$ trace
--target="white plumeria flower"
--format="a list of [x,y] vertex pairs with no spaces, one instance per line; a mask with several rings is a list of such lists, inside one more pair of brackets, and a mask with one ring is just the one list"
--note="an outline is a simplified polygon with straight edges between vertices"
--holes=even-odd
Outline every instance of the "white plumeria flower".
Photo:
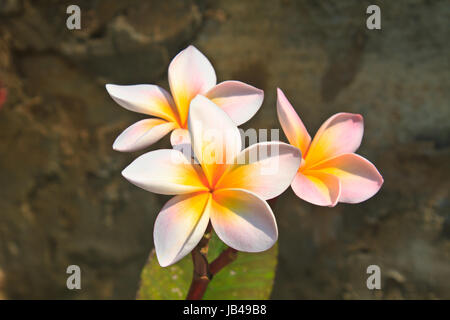
[[[190,104],[188,127],[194,153],[200,164],[194,163],[178,150],[170,149],[151,151],[139,157],[123,170],[122,175],[132,183],[148,191],[168,195],[177,195],[166,203],[157,217],[154,228],[154,238],[156,253],[160,265],[164,267],[175,263],[189,253],[200,241],[210,220],[217,235],[225,244],[239,251],[258,252],[266,250],[273,246],[278,237],[276,221],[272,211],[266,200],[276,197],[288,188],[296,174],[301,162],[301,153],[298,148],[281,142],[267,142],[255,144],[241,151],[241,138],[238,128],[226,112],[205,97],[198,95]],[[212,162],[206,161],[212,153],[233,160]],[[211,131],[215,133],[215,140],[209,139]],[[263,170],[270,167],[277,170]],[[257,153],[257,158],[251,157]]]
[[171,142],[173,146],[180,144],[190,143],[187,128],[187,121],[190,102],[198,94],[204,95],[224,110],[237,126],[251,119],[261,106],[264,96],[263,91],[247,84],[237,81],[225,81],[216,85],[216,75],[213,67],[207,58],[197,49],[193,46],[189,46],[178,54],[171,62],[168,69],[168,79],[172,96],[164,89],[155,85],[126,85],[126,86],[107,84],[106,88],[111,97],[121,106],[131,111],[150,115],[156,117],[139,121],[129,127],[118,136],[113,145],[114,150],[125,152],[130,152],[142,149],[156,142],[171,131]]
[[372,197],[379,191],[384,181],[377,169],[370,161],[355,153],[361,143],[364,131],[363,118],[360,114],[340,113],[334,115],[324,122],[312,140],[302,121],[282,91],[278,88],[277,113],[281,126],[291,145],[298,147],[301,151],[303,159],[297,174],[291,185],[294,192],[299,198],[316,205],[334,207],[338,202],[349,203],[359,203]]

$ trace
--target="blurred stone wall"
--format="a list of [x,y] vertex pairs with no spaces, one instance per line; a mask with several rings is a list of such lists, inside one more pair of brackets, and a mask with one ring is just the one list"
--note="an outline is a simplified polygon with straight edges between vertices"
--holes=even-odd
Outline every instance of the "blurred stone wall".
[[[450,212],[449,189],[450,133],[449,2],[445,0],[358,1],[230,0],[177,1],[89,0],[68,1],[46,0],[0,0],[0,81],[7,87],[8,97],[0,112],[0,298],[50,298],[77,299],[134,298],[141,269],[152,247],[153,221],[167,197],[157,196],[133,186],[121,177],[120,172],[138,154],[121,154],[110,149],[114,138],[126,127],[143,116],[123,110],[109,98],[104,88],[106,82],[121,84],[155,83],[167,88],[167,65],[177,52],[192,43],[207,55],[215,67],[219,80],[234,79],[247,82],[265,90],[265,101],[260,111],[244,128],[279,128],[275,111],[276,87],[282,88],[312,134],[332,114],[342,111],[361,113],[365,120],[365,135],[359,153],[372,161],[384,176],[385,184],[375,197],[360,205],[339,204],[336,208],[316,207],[296,198],[290,189],[279,199],[275,211],[280,231],[280,254],[273,299],[357,298],[372,299],[450,298]],[[67,5],[77,3],[82,9],[82,30],[70,32],[65,26]],[[66,266],[77,263],[82,268],[82,291],[66,290]],[[382,273],[382,291],[369,291],[366,287],[366,267],[372,264],[380,265]],[[382,15],[382,30],[366,30],[366,9],[369,4],[380,4]],[[167,137],[153,148],[169,147]]]

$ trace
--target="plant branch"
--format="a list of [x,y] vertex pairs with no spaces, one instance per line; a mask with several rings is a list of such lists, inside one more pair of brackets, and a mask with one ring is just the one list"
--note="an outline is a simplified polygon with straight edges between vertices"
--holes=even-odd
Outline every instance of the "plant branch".
[[[202,299],[210,281],[212,280],[213,276],[236,259],[238,251],[230,247],[222,251],[222,253],[213,261],[209,265],[207,258],[209,242],[212,235],[212,226],[209,222],[205,233],[197,246],[192,250],[192,258],[194,266],[193,271],[193,277],[186,300],[198,300]],[[273,208],[278,197],[268,200],[268,204]]]
[[209,266],[210,272],[213,275],[217,274],[217,273],[229,264],[235,260],[236,260],[238,251],[230,247],[229,247],[223,251],[222,252]]
[[212,235],[212,227],[210,223],[203,237],[192,252],[192,257],[194,266],[193,277],[186,300],[198,300],[202,299],[210,281],[212,280],[213,276],[237,258],[237,250],[230,248],[225,249],[210,265],[208,262],[207,257],[209,241]]
[[205,232],[205,233],[199,243],[192,252],[192,258],[194,266],[193,271],[193,277],[188,294],[186,300],[198,300],[202,299],[210,280],[213,278],[209,270],[209,265],[207,260],[208,246],[212,233],[212,227],[210,222]]

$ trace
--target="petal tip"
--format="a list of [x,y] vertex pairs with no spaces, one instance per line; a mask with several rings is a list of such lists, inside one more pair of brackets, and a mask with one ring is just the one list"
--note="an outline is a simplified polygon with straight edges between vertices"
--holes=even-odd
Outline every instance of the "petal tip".
[[169,266],[173,263],[171,263],[167,261],[165,261],[159,258],[157,254],[157,259],[160,266],[164,268]]
[[114,151],[121,152],[131,152],[136,151],[136,150],[129,148],[121,143],[120,143],[116,141],[113,144],[112,148]]
[[167,259],[167,256],[163,255],[157,248],[155,244],[155,251],[157,260],[160,266],[164,268],[165,267],[167,267],[173,264],[175,261],[172,260],[174,259]]
[[281,88],[277,88],[277,102],[282,103],[286,103],[292,106],[283,90]]
[[356,121],[357,122],[362,123],[360,124],[364,125],[364,117],[360,114],[352,114],[354,117]]
[[254,89],[256,94],[260,96],[261,100],[261,104],[264,98],[264,90],[260,89],[256,87],[252,86]]
[[112,95],[112,91],[116,88],[118,87],[118,85],[112,84],[106,84],[105,87],[107,91],[110,95]]
[[127,151],[123,144],[123,142],[121,142],[120,135],[115,139],[115,140],[112,146],[112,149],[115,151],[121,152],[125,152]]
[[117,142],[115,141],[112,146],[112,149],[115,151],[122,152],[122,151],[119,146]]
[[336,116],[343,116],[351,118],[356,122],[363,122],[364,119],[362,115],[357,113],[343,112],[339,112],[341,113],[337,113]]
[[132,162],[121,171],[121,174],[125,179],[134,184],[133,173],[133,162]]
[[128,173],[128,166],[122,170],[121,174],[125,179],[129,180]]
[[335,201],[328,205],[327,206],[331,208],[337,207],[335,206],[339,203],[338,199],[338,197]]

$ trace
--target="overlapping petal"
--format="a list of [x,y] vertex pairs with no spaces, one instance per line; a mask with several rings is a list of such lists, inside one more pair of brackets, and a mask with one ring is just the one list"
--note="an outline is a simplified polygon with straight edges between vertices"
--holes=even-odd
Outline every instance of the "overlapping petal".
[[190,135],[188,130],[187,129],[177,128],[179,129],[175,129],[172,133],[170,139],[172,146],[176,146],[182,144],[191,144]]
[[159,140],[168,133],[175,128],[175,123],[156,118],[142,120],[132,125],[122,132],[116,139],[113,145],[113,150],[124,152],[132,152],[149,146]]
[[324,161],[311,168],[311,170],[316,170],[336,176],[340,180],[341,186],[341,191],[339,199],[340,202],[351,203],[358,203],[367,200],[377,193],[383,183],[383,179],[382,177],[374,165],[366,159],[356,154],[350,153],[352,154],[344,154]]
[[364,129],[362,116],[358,114],[344,113],[338,113],[329,118],[320,128],[312,141],[305,159],[307,167],[324,160],[345,153],[352,153],[357,150],[361,143]]
[[238,156],[234,165],[228,168],[217,184],[216,188],[236,188],[245,189],[255,193],[263,199],[270,199],[279,195],[289,187],[298,170],[301,160],[301,153],[299,149],[293,146],[279,142],[265,142],[252,145],[241,152]]
[[164,205],[155,222],[154,233],[155,250],[159,263],[163,267],[176,263],[193,249],[201,239],[207,227],[209,220],[209,211],[204,210],[210,200],[212,194],[205,192],[191,194],[179,195],[172,198]]
[[277,88],[277,112],[279,121],[284,132],[290,143],[300,149],[303,155],[306,155],[309,146],[311,141],[311,138],[308,132],[300,118],[284,94],[281,89]]
[[292,188],[295,194],[302,199],[313,204],[321,206],[335,206],[339,200],[340,190],[340,181],[336,176],[324,172],[316,171],[306,171],[304,172],[298,172],[291,185]]
[[106,88],[111,97],[120,105],[126,109],[136,112],[155,116],[173,122],[177,122],[178,117],[175,105],[173,100],[169,93],[161,87],[154,85],[119,85],[107,84]]
[[200,163],[211,187],[215,184],[225,170],[234,160],[241,150],[241,137],[238,129],[229,116],[219,107],[206,97],[199,95],[191,101],[188,123],[188,129],[190,133],[192,146],[195,155]]
[[224,110],[234,122],[238,126],[246,122],[254,116],[262,104],[264,97],[264,93],[263,91],[252,86],[239,81],[225,81],[220,83],[207,92],[205,96],[210,99]]
[[199,165],[191,163],[180,151],[171,149],[163,149],[161,150],[152,151],[140,156],[121,172],[123,176],[132,183],[148,191],[156,193],[170,195],[190,193],[200,191],[206,191],[210,190],[206,186],[206,180]]
[[193,46],[189,46],[178,54],[172,61],[169,66],[168,74],[168,78],[172,94],[175,102],[177,106],[179,115],[181,120],[181,125],[184,126],[186,121],[191,100],[198,94],[204,94],[216,85],[216,75],[213,67],[207,58],[197,49]]
[[209,213],[212,225],[217,235],[224,243],[233,248],[240,251],[251,252],[258,252],[266,250],[273,246],[276,241],[278,236],[278,232],[275,218],[269,205],[262,199],[252,192],[240,189],[222,189],[214,192],[212,199],[206,209]]

